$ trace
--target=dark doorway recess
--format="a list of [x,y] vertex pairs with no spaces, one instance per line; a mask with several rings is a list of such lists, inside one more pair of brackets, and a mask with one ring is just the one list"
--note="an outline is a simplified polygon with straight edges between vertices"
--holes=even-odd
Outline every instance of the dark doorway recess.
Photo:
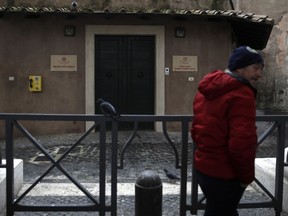
[[[113,104],[121,114],[154,114],[155,76],[155,40],[154,36],[118,36],[103,35],[95,37],[95,102],[99,98],[106,100]],[[154,129],[154,123],[139,123],[139,129]],[[134,125],[122,123],[118,126],[122,129],[130,129]],[[96,103],[96,113],[100,113],[99,108]]]

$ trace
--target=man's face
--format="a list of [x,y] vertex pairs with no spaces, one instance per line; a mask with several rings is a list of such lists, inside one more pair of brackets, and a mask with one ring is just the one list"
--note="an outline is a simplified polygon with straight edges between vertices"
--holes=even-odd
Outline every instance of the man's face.
[[262,68],[263,70],[263,65],[261,64],[255,63],[257,64],[253,64],[246,67],[245,68],[237,69],[236,72],[238,75],[246,79],[251,85],[251,86],[256,87],[256,84],[258,80],[261,76]]

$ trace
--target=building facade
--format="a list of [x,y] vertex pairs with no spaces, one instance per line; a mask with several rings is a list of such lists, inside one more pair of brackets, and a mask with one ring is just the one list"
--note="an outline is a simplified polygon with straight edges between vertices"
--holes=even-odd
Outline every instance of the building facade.
[[[231,11],[227,0],[217,4],[210,1],[201,1],[201,5],[195,1],[174,1],[168,5],[167,1],[143,1],[136,5],[134,1],[105,1],[101,3],[93,1],[72,2],[68,1],[56,1],[51,5],[46,5],[41,1],[0,1],[0,29],[1,33],[0,70],[1,75],[0,86],[0,113],[92,114],[99,113],[97,99],[102,98],[113,103],[122,114],[183,115],[192,114],[192,104],[199,80],[207,73],[219,68],[226,69],[228,56],[236,46],[247,44],[256,49],[263,50],[268,42],[274,21],[270,17],[243,12]],[[85,130],[85,122],[62,123],[46,122],[38,126],[28,122],[26,127],[38,134],[79,132]],[[170,130],[177,130],[177,126],[170,125]],[[5,132],[1,122],[1,133]]]

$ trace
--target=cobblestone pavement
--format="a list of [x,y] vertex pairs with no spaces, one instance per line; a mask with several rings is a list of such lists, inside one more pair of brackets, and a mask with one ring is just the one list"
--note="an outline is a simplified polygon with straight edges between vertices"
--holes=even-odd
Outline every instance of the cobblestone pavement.
[[[140,131],[135,138],[125,153],[123,169],[118,169],[117,202],[117,215],[122,216],[131,216],[135,215],[135,182],[140,173],[146,170],[154,170],[160,177],[163,184],[163,215],[168,216],[175,216],[179,215],[179,202],[180,186],[179,182],[172,183],[168,180],[163,171],[164,167],[179,174],[179,170],[175,169],[175,156],[171,148],[162,133],[142,131]],[[88,191],[97,196],[98,192],[99,174],[99,135],[98,132],[91,134],[82,141],[61,163],[69,173],[85,186]],[[88,203],[89,201],[83,195],[60,171],[55,168],[32,190],[27,195],[22,202],[36,205],[45,203],[54,204],[69,204]],[[23,159],[24,163],[24,186],[19,195],[35,181],[51,164],[43,154],[25,138],[19,138],[15,140],[15,158]],[[69,147],[78,140],[81,134],[63,134],[65,135],[45,136],[36,137],[37,141],[42,144],[55,159],[59,158]],[[276,140],[275,136],[271,136],[259,147],[257,157],[275,157],[275,150]],[[239,209],[240,216],[270,216],[275,215],[274,209]],[[14,215],[80,215],[98,215],[98,213],[86,212],[53,212],[55,213],[40,212],[36,213],[28,212],[23,213],[18,212]],[[243,200],[267,200],[266,196],[249,186],[243,197]],[[119,151],[131,136],[131,132],[120,132],[118,136]],[[189,157],[188,165],[187,202],[189,205],[191,190],[191,157]],[[169,133],[170,138],[175,144],[179,152],[181,152],[181,140],[180,133]],[[110,153],[111,139],[107,132],[107,161],[108,165],[110,161]],[[258,132],[262,131],[269,126],[264,123],[258,126]],[[109,166],[107,166],[107,184],[106,188],[109,192],[109,172],[110,174]],[[189,140],[188,155],[191,155],[192,140]],[[202,216],[204,211],[198,211],[197,215]],[[285,212],[281,216],[288,216]],[[187,210],[187,216],[191,214]],[[0,144],[4,144],[2,140]],[[109,196],[107,201],[109,204]]]

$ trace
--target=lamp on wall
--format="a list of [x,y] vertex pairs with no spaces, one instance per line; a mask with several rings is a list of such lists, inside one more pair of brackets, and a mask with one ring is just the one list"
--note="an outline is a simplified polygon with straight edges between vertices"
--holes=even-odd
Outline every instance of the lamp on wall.
[[175,37],[178,38],[185,38],[185,32],[186,34],[185,28],[181,27],[176,27],[175,30]]
[[75,36],[75,26],[65,26],[64,29],[64,36]]

